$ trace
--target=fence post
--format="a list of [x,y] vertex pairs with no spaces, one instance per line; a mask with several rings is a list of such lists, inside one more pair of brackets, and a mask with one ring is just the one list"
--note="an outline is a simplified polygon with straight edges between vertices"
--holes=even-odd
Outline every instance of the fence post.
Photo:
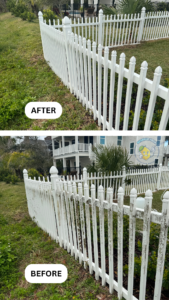
[[152,192],[150,189],[146,191],[145,196],[144,210],[143,223],[143,227],[142,246],[142,259],[143,257],[141,264],[141,271],[140,286],[139,300],[145,299],[146,290],[147,274],[148,263],[149,247],[150,228],[151,218],[152,198]]
[[146,9],[144,6],[141,11],[141,21],[140,22],[138,35],[137,42],[140,42],[142,38],[144,26],[145,18]]
[[58,171],[56,167],[54,166],[53,165],[50,169],[50,171],[49,171],[51,175],[51,182],[52,190],[56,190],[55,189],[56,184],[55,186],[56,181],[58,181]]
[[[68,75],[70,86],[70,90],[72,91],[71,77],[70,68],[71,70],[70,65],[69,49],[68,43],[69,39],[69,35],[71,32],[71,25],[70,20],[69,18],[65,16],[62,21],[64,35],[65,39],[66,53],[67,61],[68,71]],[[68,85],[68,82],[67,83]]]
[[122,168],[122,177],[123,175],[122,180],[122,187],[124,191],[124,196],[125,194],[125,186],[126,172],[126,168],[124,165]]
[[23,177],[25,183],[25,179],[28,179],[28,172],[25,168],[23,171]]
[[103,16],[103,11],[101,8],[99,11],[99,25],[98,40],[98,44],[99,46],[102,42],[102,30]]
[[39,23],[43,22],[43,14],[40,10],[38,13],[38,15]]
[[84,184],[88,183],[87,182],[87,169],[85,168],[83,168],[83,176]]
[[159,238],[158,254],[157,263],[156,274],[155,285],[154,296],[154,300],[160,300],[161,298],[161,293],[163,276],[165,259],[166,248],[167,240],[168,229],[169,219],[169,193],[168,191],[164,194],[162,202],[162,213],[161,226]]
[[160,186],[161,176],[162,168],[162,164],[160,164],[159,169],[158,177],[157,182],[157,190],[159,190]]

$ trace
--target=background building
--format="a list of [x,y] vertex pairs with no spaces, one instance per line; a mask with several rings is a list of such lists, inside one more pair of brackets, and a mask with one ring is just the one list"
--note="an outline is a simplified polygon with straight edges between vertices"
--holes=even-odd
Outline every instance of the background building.
[[71,172],[72,174],[81,173],[82,168],[88,166],[92,162],[94,162],[95,158],[91,147],[99,144],[109,146],[113,145],[125,147],[129,154],[133,165],[158,165],[161,163],[167,167],[169,164],[169,148],[168,143],[169,137],[153,136],[146,137],[142,136],[137,137],[135,136],[56,136],[52,138],[53,157],[54,165],[58,168],[59,172],[63,171],[67,172]]

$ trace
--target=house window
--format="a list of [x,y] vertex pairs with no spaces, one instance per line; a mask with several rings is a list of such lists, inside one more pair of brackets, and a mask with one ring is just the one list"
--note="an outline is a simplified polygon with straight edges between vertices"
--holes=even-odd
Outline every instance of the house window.
[[74,161],[74,167],[76,167],[76,161]]
[[69,142],[65,142],[65,146],[69,146]]
[[58,142],[54,140],[54,149],[58,149],[59,147],[59,143]]
[[105,145],[105,136],[100,136],[100,143],[101,145]]
[[122,145],[122,136],[118,136],[117,139],[117,145],[120,146]]
[[87,144],[88,144],[88,136],[85,136],[84,139],[84,143]]
[[91,144],[93,145],[93,136],[91,136],[89,137],[90,143]]
[[75,140],[72,140],[72,144],[75,144]]
[[161,136],[158,136],[157,139],[156,146],[160,146]]
[[130,143],[130,154],[134,154],[134,143]]
[[168,145],[168,141],[167,139],[164,143],[164,147],[167,147]]
[[155,165],[156,168],[158,164],[158,159],[155,159],[154,163]]

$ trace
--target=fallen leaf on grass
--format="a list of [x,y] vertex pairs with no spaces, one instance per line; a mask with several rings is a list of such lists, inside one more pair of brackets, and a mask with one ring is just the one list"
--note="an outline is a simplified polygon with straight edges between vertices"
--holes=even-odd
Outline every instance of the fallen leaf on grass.
[[95,297],[98,298],[100,300],[104,300],[106,297],[106,295],[102,294],[98,295]]

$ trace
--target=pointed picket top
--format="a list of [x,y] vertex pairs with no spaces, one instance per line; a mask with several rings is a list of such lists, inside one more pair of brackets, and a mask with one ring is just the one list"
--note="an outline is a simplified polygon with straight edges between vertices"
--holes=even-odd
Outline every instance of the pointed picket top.
[[136,63],[136,59],[133,55],[130,59],[129,65],[135,65]]
[[162,74],[162,70],[161,66],[158,66],[155,70],[154,76],[155,75],[161,76]]
[[137,190],[134,188],[132,188],[130,194],[132,196],[138,195],[137,194]]
[[148,65],[147,61],[143,61],[141,65],[141,70],[145,70],[148,69]]
[[148,189],[145,194],[145,197],[152,197],[152,191],[149,189]]
[[124,191],[122,187],[119,187],[118,192],[120,194],[124,194]]
[[125,53],[121,53],[120,57],[120,61],[125,61],[125,57],[126,57]]
[[165,193],[162,200],[163,204],[165,202],[169,202],[169,191],[165,192]]

